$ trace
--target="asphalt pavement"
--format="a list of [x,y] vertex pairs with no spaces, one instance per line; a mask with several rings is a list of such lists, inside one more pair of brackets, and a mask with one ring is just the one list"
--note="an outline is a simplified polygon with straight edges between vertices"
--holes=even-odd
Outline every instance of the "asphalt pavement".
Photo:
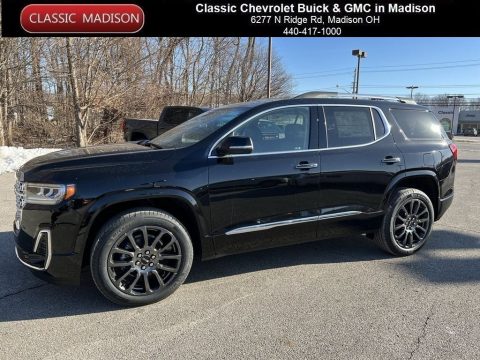
[[98,293],[87,273],[80,287],[61,287],[45,283],[35,277],[16,260],[11,230],[15,208],[13,192],[14,174],[0,175],[0,359],[101,359],[105,358],[130,359],[283,359],[479,359],[480,352],[480,141],[466,142],[459,139],[460,156],[457,170],[455,199],[447,214],[436,224],[428,243],[419,253],[407,258],[392,258],[361,237],[355,237],[318,242],[232,256],[203,263],[195,263],[187,282],[174,294],[162,302],[140,308],[124,309],[111,304]]

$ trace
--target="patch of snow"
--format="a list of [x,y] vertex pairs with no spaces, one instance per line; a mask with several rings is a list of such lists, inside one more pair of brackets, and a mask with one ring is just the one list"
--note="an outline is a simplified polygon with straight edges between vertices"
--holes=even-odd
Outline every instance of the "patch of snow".
[[21,147],[14,147],[0,146],[0,174],[11,172],[18,170],[21,166],[30,160],[36,157],[60,150],[61,149],[49,149],[41,148],[29,149],[25,149]]

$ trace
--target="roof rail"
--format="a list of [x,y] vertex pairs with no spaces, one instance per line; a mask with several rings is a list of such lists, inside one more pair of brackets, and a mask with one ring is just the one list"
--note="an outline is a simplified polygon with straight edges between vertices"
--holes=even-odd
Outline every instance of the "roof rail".
[[371,95],[361,94],[346,94],[334,92],[311,91],[298,95],[294,97],[295,99],[312,98],[336,98],[340,99],[344,98],[349,99],[349,98],[354,99],[373,100],[388,101],[398,102],[408,104],[417,104],[415,100],[408,98],[399,97],[391,96]]

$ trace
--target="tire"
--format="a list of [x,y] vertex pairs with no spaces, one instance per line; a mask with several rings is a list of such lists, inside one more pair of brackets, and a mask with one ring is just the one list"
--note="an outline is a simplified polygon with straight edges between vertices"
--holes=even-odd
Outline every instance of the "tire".
[[150,304],[164,299],[173,293],[186,279],[190,271],[193,259],[193,246],[189,235],[185,227],[173,216],[163,211],[152,208],[139,208],[117,215],[105,224],[98,233],[91,251],[90,266],[93,279],[99,291],[109,300],[121,306],[138,306]]
[[406,256],[411,255],[420,249],[424,246],[430,234],[434,220],[434,211],[432,203],[429,197],[423,192],[417,189],[411,188],[399,188],[389,199],[381,227],[373,236],[374,242],[382,249],[387,252],[396,256]]

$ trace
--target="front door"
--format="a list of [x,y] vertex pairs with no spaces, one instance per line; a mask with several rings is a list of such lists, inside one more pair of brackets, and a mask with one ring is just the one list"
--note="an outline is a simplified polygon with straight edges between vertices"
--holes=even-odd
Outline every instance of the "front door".
[[217,254],[221,255],[312,240],[316,240],[316,217],[318,213],[318,198],[320,167],[319,151],[316,150],[318,138],[318,129],[316,107],[296,106],[266,111],[246,121],[229,135],[246,136],[251,137],[254,149],[252,154],[217,157],[214,149],[209,159],[209,192],[212,230]]

